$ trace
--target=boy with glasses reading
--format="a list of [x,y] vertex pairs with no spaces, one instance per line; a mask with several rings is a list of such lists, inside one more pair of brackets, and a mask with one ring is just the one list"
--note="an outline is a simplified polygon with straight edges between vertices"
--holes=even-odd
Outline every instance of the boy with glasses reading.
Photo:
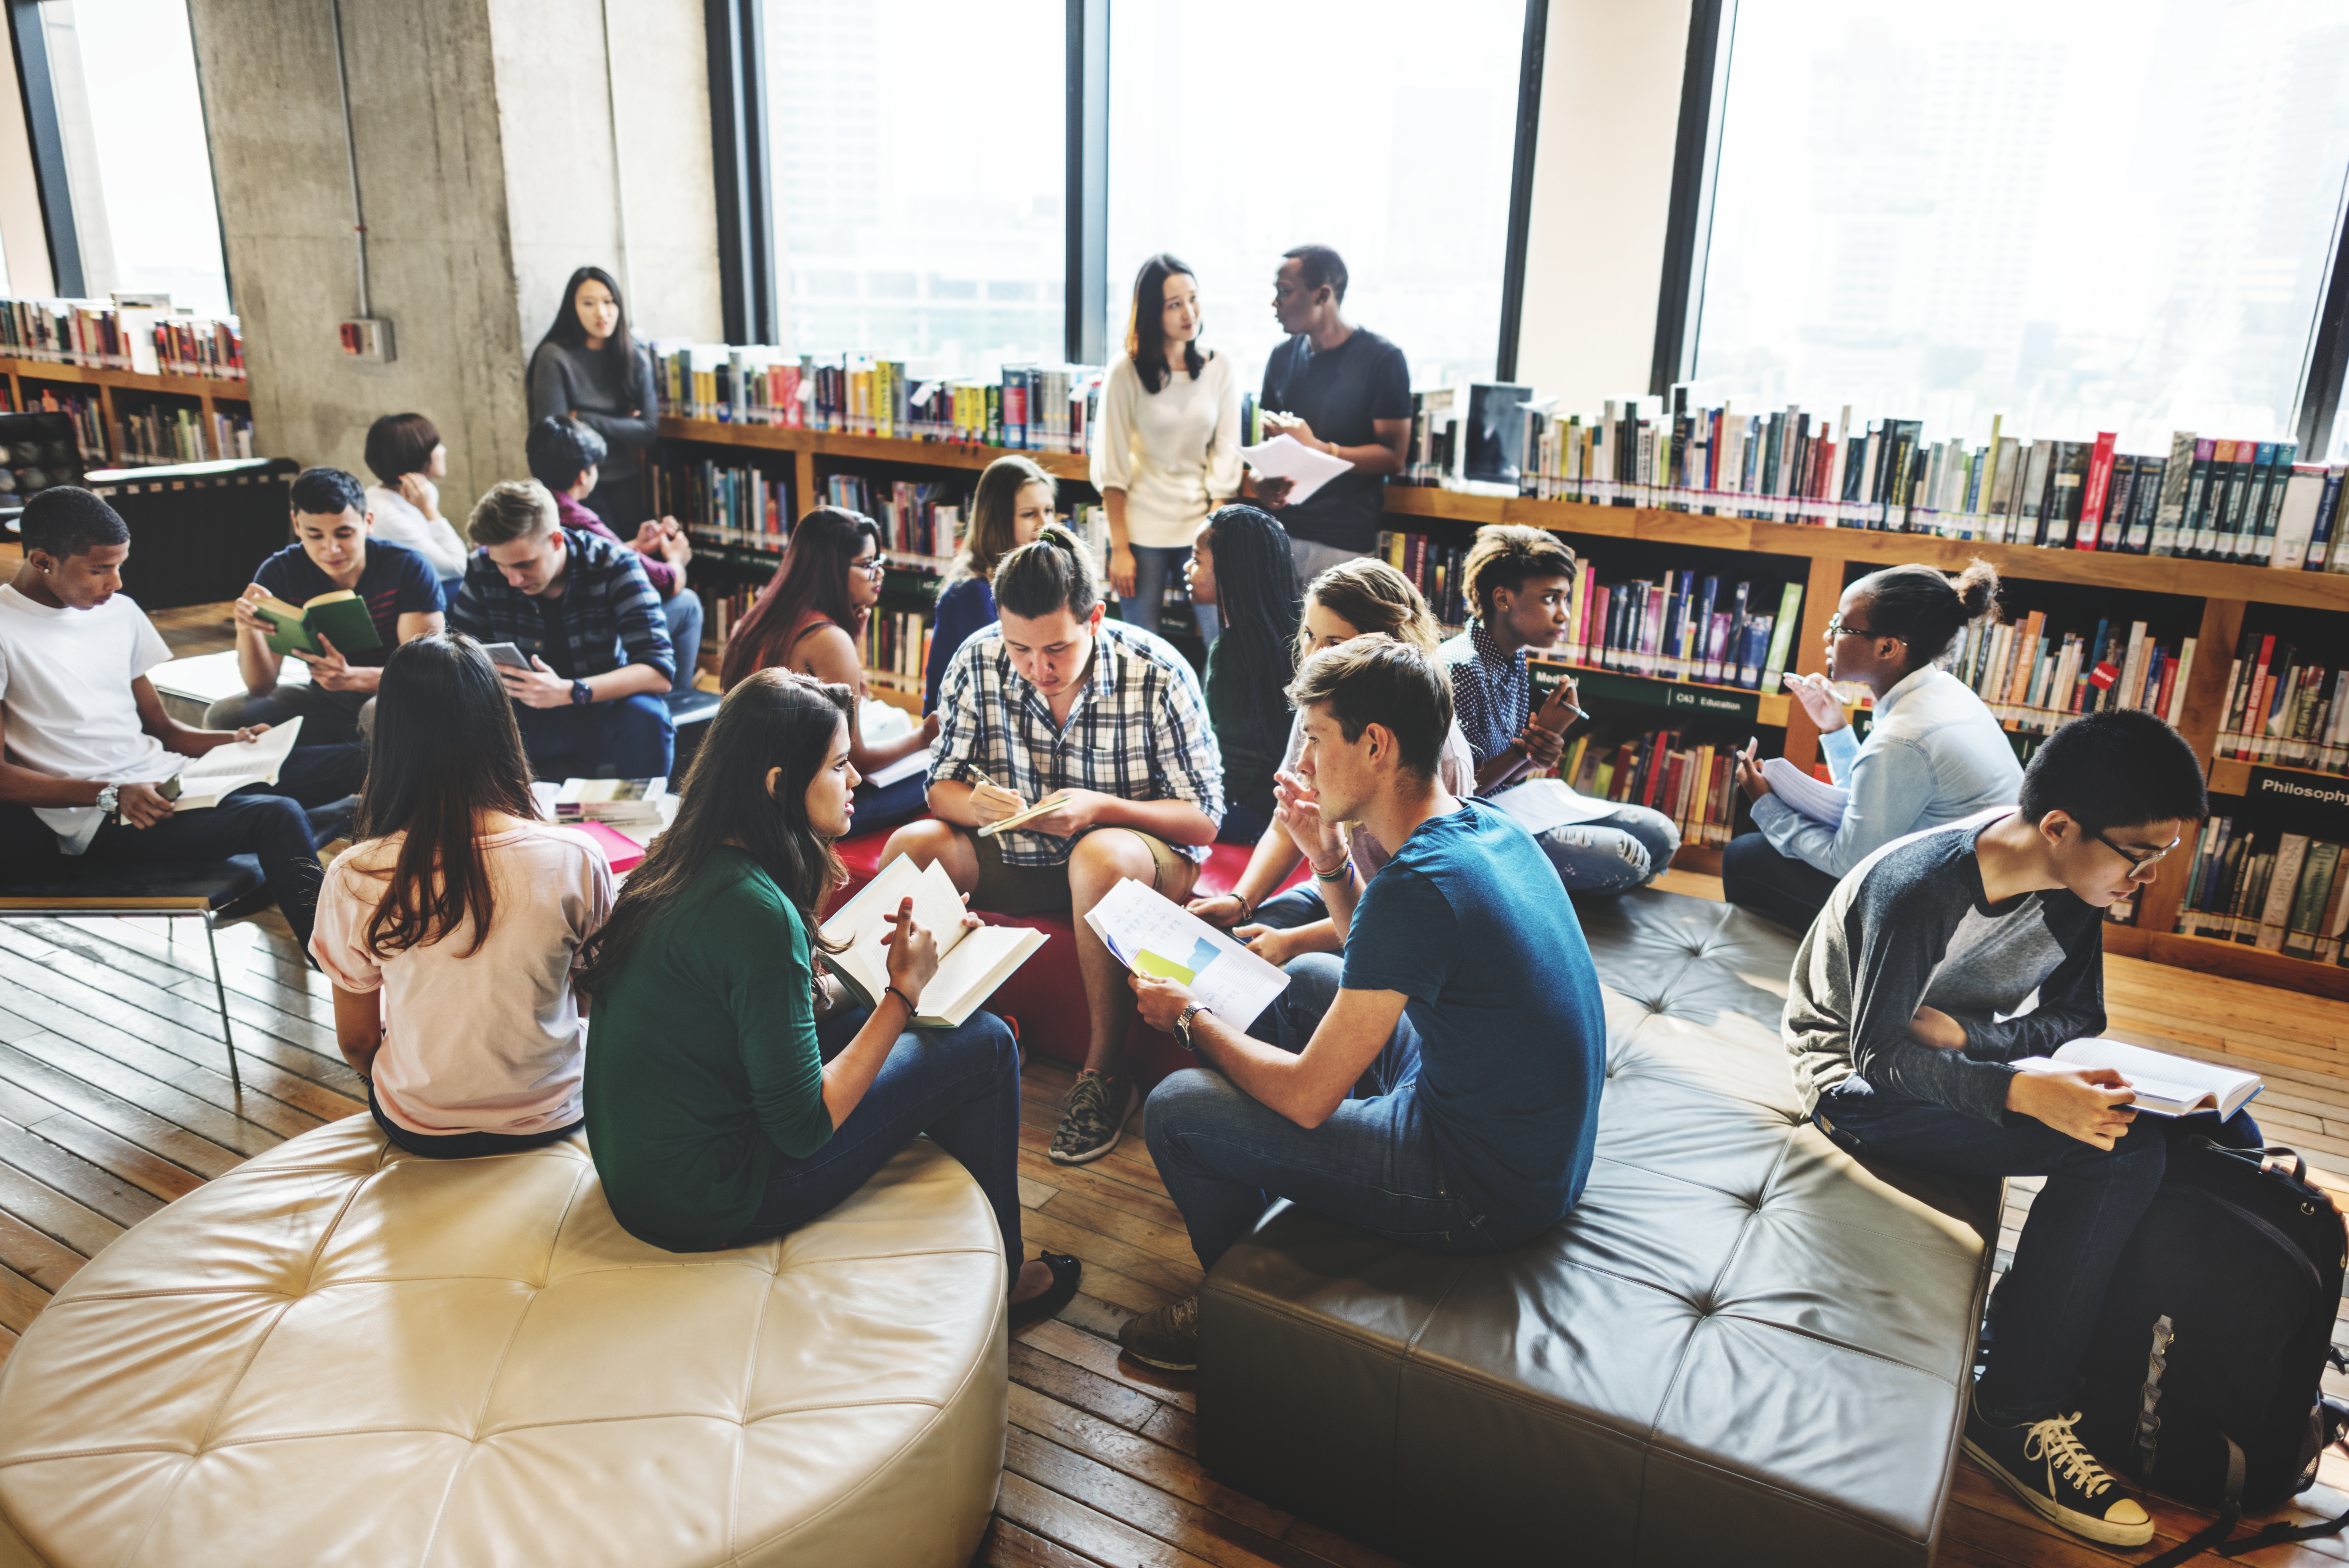
[[2102,910],[2151,878],[2208,812],[2201,766],[2185,741],[2152,714],[2127,709],[2079,717],[2050,735],[2023,774],[2019,805],[1899,838],[1861,861],[1836,888],[1797,952],[1782,1024],[1798,1092],[1819,1127],[1847,1152],[1959,1176],[2046,1177],[1998,1292],[1997,1334],[1964,1428],[1966,1451],[2032,1508],[2068,1530],[2109,1545],[2139,1546],[2152,1536],[2152,1520],[2093,1459],[2075,1434],[2074,1383],[2116,1259],[2162,1179],[2169,1137],[2186,1127],[2244,1147],[2261,1141],[2249,1116],[2142,1119],[2124,1076],[2111,1069],[2019,1070],[2013,1064],[2104,1031]]

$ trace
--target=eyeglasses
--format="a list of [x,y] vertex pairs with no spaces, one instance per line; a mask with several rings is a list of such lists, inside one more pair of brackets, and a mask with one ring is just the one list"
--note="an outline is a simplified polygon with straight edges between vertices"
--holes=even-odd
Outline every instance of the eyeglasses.
[[2151,868],[2175,850],[2182,841],[2182,837],[2175,838],[2166,846],[2142,855],[2134,853],[2108,838],[2102,830],[2089,829],[2090,836],[2129,863],[2133,879],[2142,875],[2148,877],[2152,875]]
[[857,559],[850,564],[852,567],[876,577],[884,576],[886,569],[886,563],[879,556]]
[[1868,628],[1847,624],[1840,611],[1833,613],[1825,629],[1825,639],[1832,642],[1846,635],[1866,638],[1872,638],[1881,635]]

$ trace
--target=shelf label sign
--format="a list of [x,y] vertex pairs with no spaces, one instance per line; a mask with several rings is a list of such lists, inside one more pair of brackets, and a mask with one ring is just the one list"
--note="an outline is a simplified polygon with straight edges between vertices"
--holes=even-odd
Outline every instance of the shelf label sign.
[[1600,701],[1691,712],[1710,717],[1733,718],[1749,723],[1758,721],[1759,694],[1617,672],[1569,667],[1556,659],[1532,659],[1528,660],[1534,703],[1538,708],[1567,672],[1574,675],[1585,706]]
[[2255,766],[2251,767],[2244,795],[2247,805],[2256,808],[2260,826],[2333,839],[2349,833],[2349,778]]

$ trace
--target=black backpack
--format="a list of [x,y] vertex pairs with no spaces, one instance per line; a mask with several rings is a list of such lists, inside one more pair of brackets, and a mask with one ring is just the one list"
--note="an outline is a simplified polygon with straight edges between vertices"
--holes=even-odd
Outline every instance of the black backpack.
[[[2169,1568],[2225,1540],[2241,1511],[2271,1510],[2314,1483],[2319,1457],[2349,1423],[2349,1408],[2330,1404],[2321,1393],[2349,1251],[2342,1216],[2325,1194],[2306,1180],[2306,1163],[2287,1148],[2234,1149],[2199,1136],[2173,1143],[2162,1185],[2120,1255],[2083,1369],[2081,1438],[2111,1471],[2189,1503],[2220,1510],[2217,1524],[2142,1568]],[[2348,1517],[2305,1528],[2278,1525],[2218,1551],[2225,1556],[2342,1530]]]

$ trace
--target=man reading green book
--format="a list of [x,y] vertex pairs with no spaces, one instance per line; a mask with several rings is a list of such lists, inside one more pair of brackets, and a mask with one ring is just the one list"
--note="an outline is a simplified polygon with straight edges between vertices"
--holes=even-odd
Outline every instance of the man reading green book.
[[[215,701],[206,712],[206,724],[223,729],[305,718],[301,745],[340,743],[363,739],[383,662],[397,645],[445,628],[444,602],[437,574],[420,552],[368,537],[373,518],[357,479],[338,469],[311,468],[298,475],[289,489],[295,541],[264,561],[233,607],[244,694]],[[309,670],[308,684],[280,680],[285,657],[300,659]]]

